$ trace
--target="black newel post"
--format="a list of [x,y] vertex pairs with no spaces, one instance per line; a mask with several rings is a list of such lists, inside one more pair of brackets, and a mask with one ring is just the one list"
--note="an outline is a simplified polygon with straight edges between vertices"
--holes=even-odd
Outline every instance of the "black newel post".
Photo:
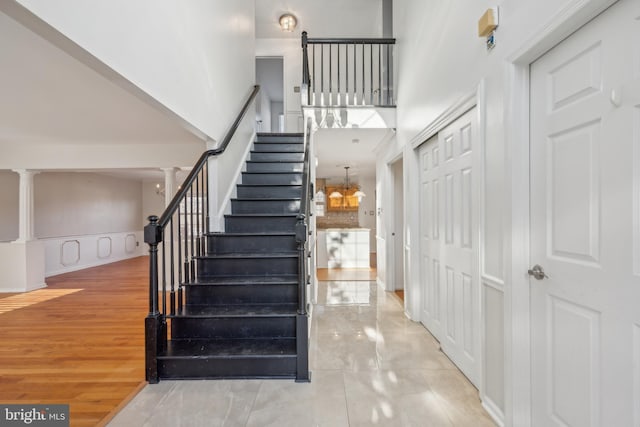
[[145,362],[146,380],[150,383],[158,383],[159,379],[158,375],[157,356],[164,345],[162,334],[164,330],[162,323],[162,316],[158,309],[158,245],[162,240],[162,229],[158,222],[158,216],[151,216],[148,218],[150,222],[144,229],[144,237],[145,241],[149,246],[150,262],[149,303],[149,312],[145,320]]

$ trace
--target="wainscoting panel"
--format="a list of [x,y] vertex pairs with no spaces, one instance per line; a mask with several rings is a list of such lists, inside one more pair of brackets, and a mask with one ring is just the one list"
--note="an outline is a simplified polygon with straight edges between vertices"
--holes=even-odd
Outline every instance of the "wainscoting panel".
[[83,269],[139,256],[146,254],[146,245],[143,240],[143,230],[130,232],[109,233],[94,235],[75,236],[41,239],[45,247],[45,277]]

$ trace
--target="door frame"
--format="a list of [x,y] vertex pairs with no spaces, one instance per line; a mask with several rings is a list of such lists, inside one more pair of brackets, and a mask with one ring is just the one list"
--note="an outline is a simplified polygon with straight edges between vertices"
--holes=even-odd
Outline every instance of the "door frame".
[[[264,54],[264,55],[255,53],[257,54],[254,57],[254,64],[260,59],[278,59],[282,61],[282,75],[283,93],[282,91],[283,99],[283,107],[284,125],[285,133],[287,128],[287,102],[286,89],[287,85],[286,74],[286,58],[284,54]],[[257,82],[257,74],[255,77]],[[273,132],[273,129],[270,131]]]
[[613,0],[572,0],[547,22],[541,24],[541,30],[507,55],[505,75],[508,90],[505,100],[505,162],[505,171],[509,208],[505,217],[505,224],[509,224],[510,230],[504,234],[504,251],[505,279],[512,286],[506,286],[504,303],[505,335],[505,425],[531,426],[531,337],[529,277],[525,273],[530,265],[530,214],[529,210],[530,192],[530,158],[529,154],[530,142],[530,65],[545,53],[617,1]]
[[[387,200],[393,208],[388,210],[385,223],[386,245],[386,265],[385,290],[392,292],[396,290],[395,279],[398,273],[398,269],[404,269],[404,263],[400,266],[396,265],[397,256],[396,237],[393,233],[397,233],[396,227],[396,210],[395,205],[396,197],[394,193],[396,178],[396,174],[394,165],[399,161],[403,161],[403,204],[406,197],[405,181],[406,171],[404,168],[404,154],[401,152],[384,162],[387,176],[387,187],[389,190]],[[406,225],[406,211],[405,206],[402,207],[403,215],[403,224],[402,235],[404,236]],[[405,299],[404,306],[406,307],[407,297],[405,293]]]
[[[393,191],[391,192],[393,201],[392,205],[394,210],[392,215],[393,259],[393,291],[405,290],[406,286],[405,274],[407,274],[406,268],[405,239],[406,230],[405,221],[406,214],[405,195],[405,161],[404,157],[400,157],[390,164],[392,179]],[[401,196],[395,191],[397,186],[401,186]],[[400,161],[402,166],[402,175],[399,176]],[[401,275],[402,279],[401,287],[397,280]]]

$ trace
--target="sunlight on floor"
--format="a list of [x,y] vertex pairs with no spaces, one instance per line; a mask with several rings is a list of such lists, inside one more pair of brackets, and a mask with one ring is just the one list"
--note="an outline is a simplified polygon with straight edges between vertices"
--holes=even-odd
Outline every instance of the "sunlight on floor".
[[[407,318],[400,300],[395,294],[383,291],[373,280],[365,281],[344,277],[349,271],[338,271],[342,279],[318,283],[318,302],[313,309],[309,349],[309,362],[312,373],[311,383],[297,383],[290,381],[257,380],[209,381],[162,381],[156,385],[148,386],[115,417],[110,426],[152,425],[156,427],[182,425],[204,426],[213,425],[238,425],[250,427],[285,426],[303,427],[321,425],[336,427],[385,426],[448,426],[490,427],[495,425],[481,406],[477,390],[439,349],[439,344],[422,325]],[[356,272],[369,275],[372,271]]]
[[6,313],[15,310],[31,306],[38,303],[50,300],[84,290],[82,289],[43,289],[26,293],[15,295],[0,299],[0,314]]
[[341,282],[329,282],[327,287],[326,304],[333,306],[338,305],[361,304],[370,305],[370,287],[368,282],[363,283],[354,281],[343,281]]

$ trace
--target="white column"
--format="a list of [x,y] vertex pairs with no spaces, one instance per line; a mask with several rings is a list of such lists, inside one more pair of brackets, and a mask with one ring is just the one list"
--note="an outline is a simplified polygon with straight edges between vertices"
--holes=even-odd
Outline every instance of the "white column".
[[22,169],[14,169],[13,171],[19,174],[19,233],[17,241],[20,242],[25,242],[34,240],[34,192],[33,177],[39,172],[37,171]]
[[45,287],[45,254],[44,243],[34,238],[34,193],[33,176],[39,172],[25,169],[15,169],[14,172],[18,173],[20,178],[19,185],[19,232],[18,239],[10,243],[0,243],[0,270],[6,274],[0,279],[0,292],[24,292]]
[[176,174],[179,168],[162,168],[164,175],[165,203],[165,207],[169,205],[174,196],[176,192],[177,187]]

